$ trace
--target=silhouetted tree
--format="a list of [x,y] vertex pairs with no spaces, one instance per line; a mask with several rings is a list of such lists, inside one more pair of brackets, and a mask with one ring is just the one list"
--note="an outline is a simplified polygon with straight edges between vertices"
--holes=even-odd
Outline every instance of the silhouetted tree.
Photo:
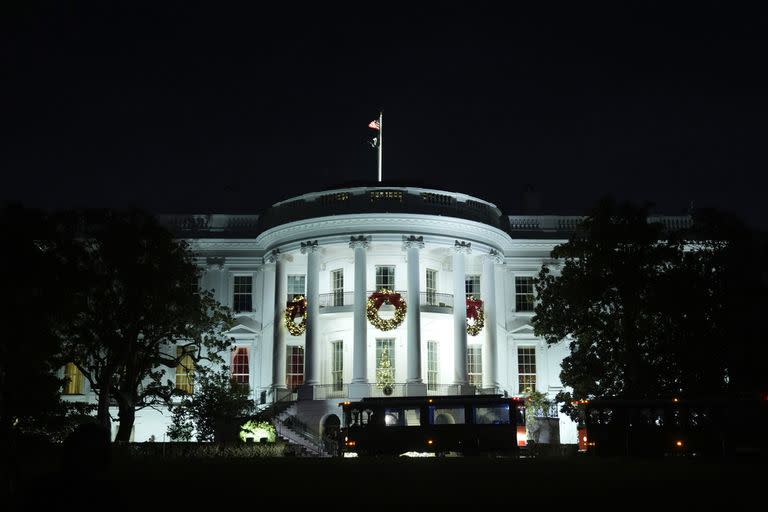
[[543,266],[535,283],[538,299],[533,320],[534,331],[551,344],[566,339],[571,353],[562,362],[561,381],[573,391],[560,393],[557,400],[565,402],[564,410],[576,416],[569,404],[573,398],[616,397],[629,398],[653,398],[683,394],[696,395],[719,393],[727,389],[727,363],[721,355],[725,341],[713,334],[720,323],[725,307],[718,279],[723,271],[722,244],[712,239],[694,238],[691,232],[667,233],[661,224],[648,222],[648,209],[606,199],[591,211],[568,242],[555,247],[551,255],[558,262]]
[[3,333],[0,337],[0,439],[7,439],[12,431],[45,433],[48,423],[66,414],[64,404],[60,400],[61,387],[64,381],[56,375],[62,361],[57,356],[59,351],[54,329],[58,321],[70,315],[69,284],[66,264],[61,255],[66,239],[58,229],[55,221],[48,214],[16,205],[9,205],[0,209],[0,234],[3,240],[3,248],[0,252],[0,281],[4,287],[0,298],[0,309],[3,321]]
[[119,412],[118,442],[129,440],[137,409],[168,402],[181,392],[170,379],[163,380],[167,369],[176,367],[182,360],[176,349],[180,347],[196,361],[207,360],[221,362],[219,352],[229,347],[231,341],[222,334],[231,326],[233,320],[229,310],[218,303],[211,292],[199,287],[200,271],[186,242],[177,240],[150,215],[138,211],[89,213],[78,220],[80,248],[77,258],[80,272],[78,285],[73,291],[73,300],[78,312],[75,320],[61,327],[60,333],[65,356],[76,363],[98,396],[97,417],[104,427],[111,429],[110,400],[116,400]]
[[168,434],[171,440],[190,440],[193,433],[198,441],[213,441],[221,431],[239,427],[237,421],[255,413],[255,405],[250,396],[249,386],[235,381],[228,366],[215,370],[208,367],[200,367],[194,376],[195,393],[184,397],[180,403],[173,408],[172,422],[168,429]]
[[[693,213],[693,227],[682,235],[702,249],[703,255],[694,267],[699,277],[710,285],[699,289],[700,302],[709,304],[709,308],[699,308],[707,314],[687,327],[688,343],[679,345],[681,359],[688,357],[688,379],[695,381],[703,378],[702,369],[712,369],[714,360],[723,362],[728,391],[741,395],[765,394],[768,390],[768,374],[763,363],[768,359],[768,338],[762,325],[768,306],[768,271],[764,263],[768,257],[768,235],[750,228],[732,214],[713,209],[702,209]],[[702,351],[698,338],[708,338],[703,345],[711,351]]]

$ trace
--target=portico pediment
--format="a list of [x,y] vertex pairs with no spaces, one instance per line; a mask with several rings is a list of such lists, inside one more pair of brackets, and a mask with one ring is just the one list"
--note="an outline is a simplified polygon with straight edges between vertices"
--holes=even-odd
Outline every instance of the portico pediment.
[[261,324],[253,319],[249,317],[244,316],[236,318],[236,325],[231,329],[226,332],[226,334],[259,334],[261,330]]
[[522,319],[516,319],[511,321],[508,330],[509,334],[526,334],[533,335],[534,329],[529,323],[530,319],[526,318]]

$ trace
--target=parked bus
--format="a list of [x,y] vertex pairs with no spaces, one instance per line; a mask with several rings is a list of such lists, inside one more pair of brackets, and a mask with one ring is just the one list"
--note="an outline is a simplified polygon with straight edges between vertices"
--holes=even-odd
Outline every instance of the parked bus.
[[369,398],[341,403],[343,418],[341,433],[344,452],[365,455],[387,454],[396,455],[411,452],[445,455],[452,452],[466,455],[489,453],[519,456],[520,433],[525,444],[525,411],[522,398],[506,398],[501,395],[462,395],[458,396],[434,396]]
[[579,445],[588,453],[609,456],[619,455],[638,456],[724,456],[748,454],[766,455],[766,430],[768,426],[768,402],[764,399],[712,398],[702,399],[673,399],[659,400],[583,400],[578,403],[583,412],[582,418],[583,424],[579,431]]

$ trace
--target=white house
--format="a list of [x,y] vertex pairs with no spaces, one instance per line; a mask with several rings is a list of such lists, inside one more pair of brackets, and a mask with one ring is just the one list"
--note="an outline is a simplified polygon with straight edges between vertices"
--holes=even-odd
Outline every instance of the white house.
[[[395,382],[387,391],[394,395],[473,393],[521,394],[528,386],[552,396],[562,389],[559,366],[568,349],[565,343],[550,346],[532,333],[531,320],[535,298],[532,281],[556,244],[565,242],[580,217],[543,215],[507,216],[494,204],[465,194],[420,188],[379,186],[339,189],[302,195],[273,205],[261,215],[163,215],[161,221],[190,244],[205,271],[200,285],[214,291],[218,300],[234,310],[238,324],[228,333],[236,340],[231,362],[235,378],[250,385],[257,404],[296,398],[295,413],[317,433],[329,422],[338,420],[340,399],[384,395],[377,383],[376,372],[386,348]],[[163,439],[170,415],[145,409],[137,414],[133,440]],[[367,307],[372,294],[384,289],[398,293],[405,304],[405,315],[393,329],[381,330],[396,323],[396,308],[384,300],[380,309]],[[576,425],[560,413],[560,442],[577,443]],[[468,319],[467,296],[481,300],[484,325],[478,332],[475,318]],[[685,223],[688,217],[656,218],[671,227]],[[298,296],[306,297],[306,322],[298,326],[303,317]],[[286,307],[297,306],[293,320],[286,318]],[[185,374],[176,375],[178,386],[187,385]],[[70,391],[88,394],[84,383]],[[474,302],[470,302],[470,318],[474,316]],[[285,322],[294,321],[292,332]]]

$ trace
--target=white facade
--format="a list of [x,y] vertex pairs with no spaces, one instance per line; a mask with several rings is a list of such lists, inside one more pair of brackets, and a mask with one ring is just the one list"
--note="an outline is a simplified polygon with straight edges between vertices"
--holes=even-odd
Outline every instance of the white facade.
[[[240,350],[240,371],[251,386],[256,403],[268,403],[285,397],[300,382],[295,394],[307,424],[319,431],[326,416],[337,413],[340,399],[383,395],[376,385],[377,347],[388,346],[394,371],[396,395],[410,395],[495,392],[518,396],[529,383],[552,397],[563,388],[559,379],[560,365],[568,350],[566,343],[550,346],[532,333],[532,297],[528,279],[536,275],[555,245],[564,242],[580,218],[552,216],[506,216],[492,203],[458,193],[403,187],[366,187],[312,193],[276,204],[262,215],[244,216],[215,215],[161,216],[162,221],[190,243],[205,271],[200,286],[214,291],[218,301],[236,310],[237,326],[230,331],[236,346],[247,351],[247,366]],[[367,320],[365,303],[377,286],[392,283],[407,301],[408,314],[400,326],[390,331],[380,331]],[[282,318],[288,301],[299,292],[308,298],[307,331],[297,337],[289,334]],[[168,419],[155,411],[140,411],[137,415],[134,440],[163,439]],[[485,311],[485,326],[475,337],[466,333],[466,289],[478,291]],[[576,443],[576,426],[561,413],[559,434],[561,443]],[[673,217],[662,219],[669,225],[681,220]]]

